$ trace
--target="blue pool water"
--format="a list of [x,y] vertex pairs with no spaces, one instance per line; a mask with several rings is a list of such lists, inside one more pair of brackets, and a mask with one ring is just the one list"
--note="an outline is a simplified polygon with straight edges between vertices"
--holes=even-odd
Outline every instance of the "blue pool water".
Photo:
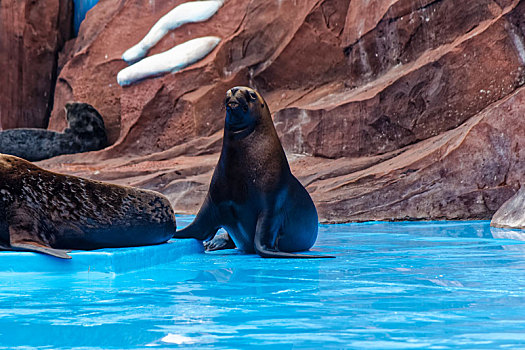
[[[310,260],[272,260],[231,252],[195,253],[175,258],[172,262],[125,273],[73,272],[59,271],[34,273],[0,272],[0,349],[41,347],[52,349],[87,348],[98,349],[147,348],[279,349],[318,348],[393,349],[468,349],[525,348],[525,243],[515,239],[520,234],[491,230],[487,221],[475,222],[373,223],[320,226],[320,236],[314,251],[336,255],[336,259]],[[178,226],[185,226],[192,218],[181,217]]]
[[73,17],[73,24],[75,35],[78,34],[79,29],[80,25],[85,18],[88,11],[94,6],[98,3],[98,0],[73,0],[73,6],[74,10]]

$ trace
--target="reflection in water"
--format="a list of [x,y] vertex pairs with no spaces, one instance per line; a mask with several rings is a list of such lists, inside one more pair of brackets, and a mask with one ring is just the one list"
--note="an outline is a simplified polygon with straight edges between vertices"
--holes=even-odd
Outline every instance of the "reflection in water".
[[[467,346],[491,348],[525,346],[525,340],[515,336],[525,328],[525,254],[507,249],[524,243],[490,230],[488,221],[471,222],[395,223],[373,223],[320,226],[320,238],[314,249],[324,254],[335,254],[337,259],[307,260],[267,259],[225,251],[185,256],[171,263],[125,274],[77,276],[65,273],[47,274],[0,273],[0,350],[18,346],[63,349],[74,347],[103,348],[178,348],[183,347],[243,349],[254,345],[275,348],[408,348],[455,348]],[[491,333],[491,337],[481,341],[478,335]]]
[[[188,344],[192,344],[196,342],[197,342],[197,340],[193,338],[187,337],[181,335],[169,333],[169,334],[161,339],[161,342],[167,343],[178,344],[176,345]],[[155,344],[150,344],[148,345],[152,346]]]
[[[516,230],[504,228],[499,228],[491,227],[490,229],[492,236],[496,239],[501,239],[518,241],[525,242],[525,231],[521,230]],[[521,244],[514,242],[509,242],[509,244],[502,244],[502,247],[506,250],[525,251],[525,244]]]

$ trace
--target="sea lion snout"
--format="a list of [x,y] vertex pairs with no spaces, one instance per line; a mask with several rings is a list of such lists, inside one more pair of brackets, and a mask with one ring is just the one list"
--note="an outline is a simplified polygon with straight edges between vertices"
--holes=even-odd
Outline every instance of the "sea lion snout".
[[242,94],[237,95],[236,92],[239,90],[236,88],[231,88],[227,93],[226,99],[225,100],[225,104],[227,111],[236,110],[242,107],[245,112],[247,109],[247,104],[245,100],[243,98]]
[[226,108],[226,115],[225,128],[234,133],[235,138],[241,138],[246,136],[252,132],[256,123],[252,109],[253,109],[253,100],[250,95],[251,89],[242,87],[234,87],[227,91],[224,103]]
[[226,106],[227,110],[229,110],[236,109],[240,107],[240,104],[235,100],[228,99],[228,103],[227,101]]
[[249,108],[248,103],[242,96],[233,95],[229,95],[226,97],[225,104],[227,114],[232,116],[236,119],[244,119],[244,114],[248,112]]
[[227,110],[232,111],[238,110],[242,109],[243,112],[247,113],[250,107],[250,103],[257,100],[257,94],[252,89],[245,87],[235,87],[228,90],[226,96],[225,103]]

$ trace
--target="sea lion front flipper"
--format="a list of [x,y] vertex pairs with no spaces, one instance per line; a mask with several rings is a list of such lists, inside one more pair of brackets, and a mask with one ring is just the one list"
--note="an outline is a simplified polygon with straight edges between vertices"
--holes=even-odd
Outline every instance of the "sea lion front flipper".
[[277,237],[279,228],[277,225],[278,221],[269,213],[264,213],[258,218],[254,240],[254,249],[258,255],[264,258],[297,258],[301,259],[324,258],[336,258],[333,256],[313,255],[301,254],[297,254],[279,251],[277,248]]
[[48,247],[36,242],[32,238],[32,234],[22,227],[17,227],[9,226],[10,242],[10,246],[12,250],[27,251],[41,253],[53,256],[64,259],[71,259],[71,256],[67,254],[67,251],[63,250],[56,249]]
[[48,247],[40,246],[34,243],[19,243],[14,245],[11,245],[14,250],[28,251],[33,252],[41,253],[45,254],[64,259],[71,259],[72,257],[66,253],[68,251],[56,249]]
[[205,218],[201,218],[197,217],[192,223],[183,229],[176,232],[171,238],[193,238],[202,241],[212,238],[215,234],[218,231],[219,227],[209,223]]
[[212,201],[207,196],[199,212],[193,222],[185,228],[178,231],[171,238],[194,238],[203,241],[214,237],[220,226],[217,219],[216,208]]

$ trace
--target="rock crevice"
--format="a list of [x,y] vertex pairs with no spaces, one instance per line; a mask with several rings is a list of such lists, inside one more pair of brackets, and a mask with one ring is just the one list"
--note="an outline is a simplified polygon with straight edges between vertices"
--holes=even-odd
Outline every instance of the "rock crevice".
[[42,163],[46,168],[165,192],[178,212],[194,213],[200,206],[220,151],[224,112],[222,102],[225,92],[234,85],[251,85],[265,96],[294,173],[306,185],[318,207],[321,219],[327,222],[374,220],[489,218],[499,206],[516,192],[523,182],[525,135],[523,116],[525,73],[525,1],[521,0],[351,0],[321,0],[268,2],[248,0],[228,0],[215,16],[203,23],[192,23],[176,29],[159,42],[149,54],[156,54],[195,37],[216,35],[222,38],[221,44],[205,59],[179,72],[123,88],[116,84],[116,74],[127,65],[118,59],[125,50],[138,42],[157,19],[184,0],[153,2],[145,0],[105,0],[96,5],[87,16],[76,39],[67,43],[63,50],[50,127],[59,131],[65,127],[61,107],[68,100],[81,100],[95,106],[105,117],[112,148],[79,156],[55,158]]

